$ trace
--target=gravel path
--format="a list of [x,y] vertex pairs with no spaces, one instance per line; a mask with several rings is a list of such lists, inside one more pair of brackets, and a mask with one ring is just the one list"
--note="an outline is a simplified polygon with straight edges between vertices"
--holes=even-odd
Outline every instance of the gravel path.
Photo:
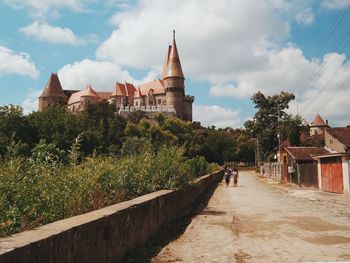
[[198,215],[194,217],[184,233],[178,238],[163,248],[157,256],[153,258],[151,262],[287,262],[328,261],[350,261],[350,206],[336,203],[325,198],[321,199],[315,198],[317,191],[284,191],[258,178],[251,172],[241,172],[237,188],[231,185],[227,188],[222,182],[217,188],[205,209]]

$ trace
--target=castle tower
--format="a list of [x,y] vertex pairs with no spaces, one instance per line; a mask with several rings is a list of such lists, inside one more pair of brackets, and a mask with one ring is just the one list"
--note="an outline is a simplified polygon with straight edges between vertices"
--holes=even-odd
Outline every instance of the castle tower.
[[167,57],[164,64],[162,76],[164,81],[164,88],[166,95],[166,105],[175,107],[176,112],[176,116],[183,119],[183,109],[184,87],[184,80],[185,80],[180,61],[175,39],[175,29],[173,32],[173,40],[172,44],[169,48],[167,53]]
[[326,123],[318,113],[314,120],[311,124],[310,129],[310,136],[319,135],[323,135],[325,129],[330,127],[327,120]]
[[67,97],[64,93],[60,82],[57,74],[56,73],[52,73],[50,78],[43,92],[39,98],[39,111],[42,111],[48,107],[60,104],[60,103],[65,104],[67,103]]
[[91,104],[97,104],[99,100],[100,99],[98,94],[93,90],[90,84],[89,83],[86,88],[82,95],[81,96],[81,103],[83,108],[85,109]]

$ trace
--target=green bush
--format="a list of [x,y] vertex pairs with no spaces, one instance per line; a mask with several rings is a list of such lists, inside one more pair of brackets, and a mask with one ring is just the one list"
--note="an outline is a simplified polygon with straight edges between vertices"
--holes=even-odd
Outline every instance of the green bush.
[[176,189],[192,183],[196,177],[211,171],[213,167],[206,163],[204,157],[196,157],[186,161],[184,155],[184,149],[174,146],[165,145],[154,149],[148,141],[141,143],[138,151],[121,156],[117,158],[108,157],[87,158],[78,162],[79,156],[79,139],[72,147],[67,162],[61,162],[62,152],[52,144],[46,144],[43,140],[33,151],[33,156],[29,158],[15,158],[2,160],[0,174],[0,236],[4,236],[61,219],[103,207],[110,204],[127,200],[144,194],[163,189]]

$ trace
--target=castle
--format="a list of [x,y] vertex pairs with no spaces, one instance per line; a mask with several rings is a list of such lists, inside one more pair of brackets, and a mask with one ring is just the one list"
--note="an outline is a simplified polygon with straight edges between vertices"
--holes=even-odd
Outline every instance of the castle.
[[175,39],[175,32],[174,30],[172,44],[168,48],[165,61],[162,72],[162,79],[157,79],[141,85],[136,86],[130,83],[116,83],[112,92],[106,91],[103,92],[95,91],[91,85],[87,85],[86,90],[63,90],[57,74],[53,73],[50,78],[43,92],[39,98],[39,112],[50,106],[60,104],[65,104],[71,112],[77,113],[86,109],[89,104],[95,104],[101,101],[105,100],[114,105],[118,113],[125,117],[131,112],[139,110],[149,114],[155,112],[162,112],[168,115],[174,115],[184,120],[192,121],[192,105],[194,100],[194,96],[185,95],[184,75],[182,69]]

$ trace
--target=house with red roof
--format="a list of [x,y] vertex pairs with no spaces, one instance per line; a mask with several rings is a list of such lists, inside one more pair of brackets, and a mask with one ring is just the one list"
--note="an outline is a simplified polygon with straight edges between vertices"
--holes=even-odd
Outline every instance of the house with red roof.
[[169,45],[166,55],[165,62],[163,67],[161,79],[157,79],[137,86],[128,82],[123,83],[117,82],[111,91],[97,91],[89,84],[84,90],[63,90],[57,74],[53,73],[50,78],[43,92],[39,98],[39,111],[43,111],[48,107],[59,104],[66,104],[69,110],[75,113],[85,110],[89,104],[95,104],[102,101],[107,101],[115,106],[118,113],[125,117],[132,112],[140,110],[147,113],[160,112],[176,116],[184,120],[192,121],[192,108],[194,96],[185,95],[185,87],[184,82],[185,80],[175,39],[175,32],[174,30],[172,45]]
[[323,154],[312,157],[318,162],[318,176],[319,188],[324,191],[328,192],[339,193],[350,193],[350,178],[349,174],[350,164],[349,166],[350,158],[350,127],[338,127],[336,128],[331,128],[325,129],[325,148],[330,152],[327,154]]
[[288,146],[283,148],[283,149],[286,154],[286,158],[284,161],[285,181],[291,182],[299,185],[319,187],[318,180],[317,161],[312,157],[318,155],[327,154],[331,153],[323,147],[294,147]]

